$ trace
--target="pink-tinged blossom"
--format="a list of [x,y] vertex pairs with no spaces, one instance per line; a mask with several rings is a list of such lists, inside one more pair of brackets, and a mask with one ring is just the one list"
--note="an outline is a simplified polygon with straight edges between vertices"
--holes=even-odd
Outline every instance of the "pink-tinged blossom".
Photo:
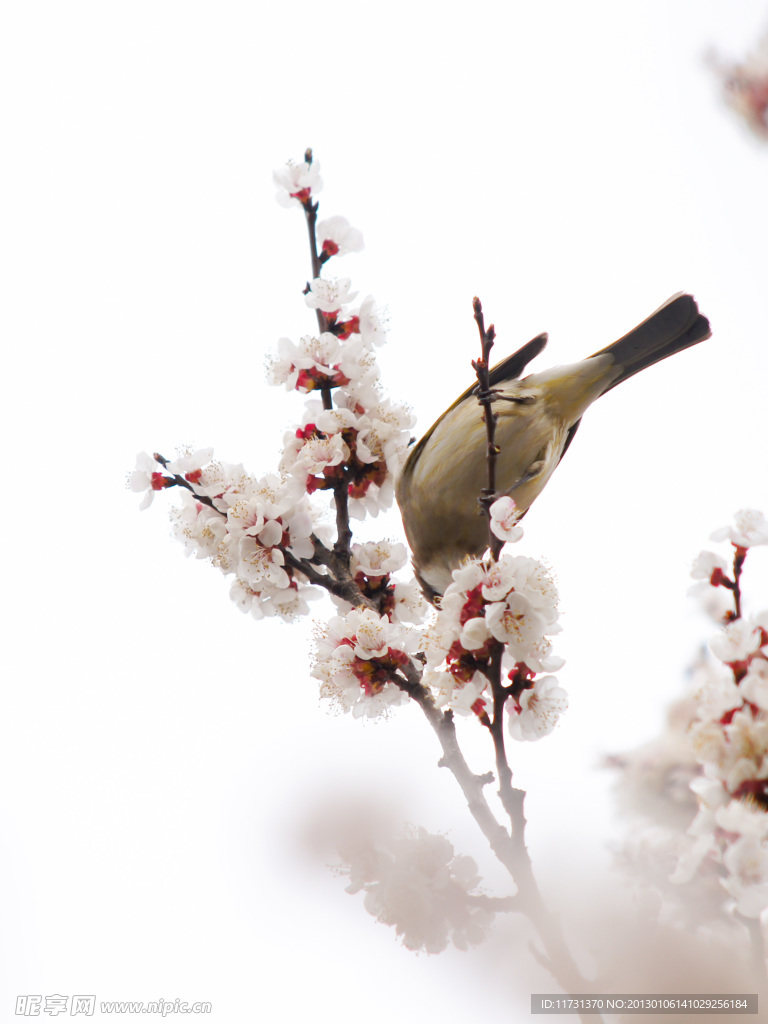
[[342,346],[337,337],[329,332],[323,332],[318,336],[308,335],[301,338],[297,345],[288,338],[279,339],[277,356],[268,361],[268,381],[274,385],[284,384],[287,390],[299,390],[306,393],[319,386],[335,387],[348,382],[339,365],[342,358]]
[[708,551],[702,551],[696,558],[693,563],[690,574],[693,579],[711,581],[713,574],[717,571],[724,572],[728,568],[726,560],[718,554]]
[[764,142],[768,141],[768,33],[759,42],[756,48],[739,64],[723,64],[716,58],[712,57],[711,64],[722,79],[724,97],[729,106],[742,118],[744,122],[757,138]]
[[320,166],[318,162],[314,161],[310,164],[305,161],[298,163],[289,161],[285,166],[273,171],[273,179],[279,190],[275,196],[279,204],[286,207],[305,204],[310,201],[312,196],[320,192],[322,188],[322,180],[320,176]]
[[334,314],[339,312],[345,304],[352,301],[358,293],[350,291],[351,282],[349,278],[329,279],[317,278],[311,282],[310,290],[305,296],[305,302],[311,309],[318,309],[327,314]]
[[716,541],[729,540],[735,546],[743,548],[768,544],[768,521],[761,511],[753,509],[743,509],[734,514],[735,526],[724,526],[712,533],[711,539]]
[[352,227],[344,216],[334,216],[318,223],[316,227],[316,235],[318,246],[321,252],[329,257],[336,256],[342,256],[351,252],[358,252],[365,248],[362,233],[357,229]]
[[[531,680],[538,671],[550,672],[562,667],[563,661],[552,654],[547,634],[557,631],[556,591],[542,566],[530,559],[504,556],[498,561],[469,560],[453,572],[453,583],[446,589],[436,618],[423,635],[422,648],[428,668],[433,672],[445,667],[460,687],[481,677],[486,685],[495,643],[502,643],[502,670],[517,688]],[[481,717],[485,714],[484,702],[479,702],[471,709]],[[486,593],[502,599],[489,602]],[[451,689],[449,697],[440,700],[453,700],[454,693]],[[445,681],[435,683],[445,689]],[[440,680],[439,674],[428,678]],[[529,594],[540,607],[536,608]]]
[[486,570],[478,581],[482,583],[481,590],[482,595],[488,603],[504,600],[515,588],[517,577],[518,559],[512,559],[507,556],[502,556],[497,563],[492,561],[485,566]]
[[381,346],[386,340],[388,323],[387,311],[375,309],[375,300],[373,296],[367,296],[358,309],[346,313],[343,320],[339,322],[338,327],[341,337],[348,337],[354,334],[359,334],[366,346],[371,347]]
[[761,646],[762,638],[762,631],[760,626],[748,620],[740,619],[726,625],[720,634],[710,638],[710,648],[715,656],[721,661],[727,664],[744,661]]
[[[688,708],[680,717],[672,738],[668,741],[669,763],[665,765],[664,780],[686,777],[698,810],[691,821],[687,804],[682,804],[688,824],[686,836],[670,829],[668,846],[678,863],[669,880],[678,884],[695,885],[686,901],[686,914],[693,903],[703,915],[717,915],[725,908],[756,919],[768,908],[768,628],[768,612],[736,619],[731,611],[725,626],[710,642],[693,674],[698,690],[686,702]],[[736,525],[718,530],[711,539],[731,542],[736,548],[736,571],[748,547],[763,540],[764,516],[754,511],[742,511],[736,515]],[[726,561],[706,550],[695,561],[692,576],[717,585],[720,576],[733,585],[725,575]],[[706,582],[702,585],[711,593],[716,593]]]
[[517,525],[519,515],[516,504],[510,496],[503,496],[490,506],[490,528],[493,534],[499,539],[506,542],[516,542],[523,536],[523,528]]
[[138,510],[143,511],[151,505],[156,491],[166,488],[165,478],[160,465],[152,456],[145,452],[139,452],[136,457],[136,467],[127,477],[127,486],[132,492],[145,494]]
[[532,688],[522,692],[518,708],[509,705],[509,732],[512,737],[519,740],[535,741],[551,733],[561,716],[568,708],[568,695],[558,684],[557,679],[553,676],[545,676],[536,680]]

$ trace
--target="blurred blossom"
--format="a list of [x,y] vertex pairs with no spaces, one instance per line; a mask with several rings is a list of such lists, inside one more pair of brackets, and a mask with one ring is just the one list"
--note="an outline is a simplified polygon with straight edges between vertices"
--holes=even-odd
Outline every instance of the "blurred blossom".
[[658,882],[668,912],[674,905],[685,921],[727,916],[734,911],[747,918],[759,918],[768,907],[768,612],[746,615],[742,614],[741,573],[751,547],[768,541],[768,526],[764,514],[755,510],[741,510],[734,518],[734,525],[721,528],[712,535],[712,540],[729,542],[736,550],[732,577],[726,576],[727,564],[719,555],[703,551],[694,563],[692,575],[702,580],[704,589],[727,587],[734,604],[719,632],[709,640],[710,658],[705,650],[692,675],[697,692],[679,704],[685,712],[670,723],[669,732],[642,751],[613,761],[640,784],[678,776],[686,781],[695,803],[689,799],[680,803],[680,815],[668,817],[661,845],[675,857],[669,879],[680,888],[678,898]]
[[360,846],[349,859],[347,870],[350,880],[347,892],[365,891],[365,909],[379,921],[394,928],[408,950],[440,953],[451,941],[455,947],[464,950],[483,941],[495,915],[487,908],[472,902],[471,897],[476,895],[480,880],[475,862],[471,857],[458,855],[447,837],[430,833],[422,827],[411,827],[401,836],[374,847]]
[[715,55],[710,55],[710,64],[721,79],[724,97],[729,106],[740,116],[746,125],[760,141],[768,142],[768,33],[766,33],[751,52],[739,63],[723,62]]
[[748,548],[752,546],[768,544],[768,521],[762,511],[751,509],[742,509],[734,515],[734,525],[720,528],[711,535],[712,540],[721,541],[727,539],[737,547]]

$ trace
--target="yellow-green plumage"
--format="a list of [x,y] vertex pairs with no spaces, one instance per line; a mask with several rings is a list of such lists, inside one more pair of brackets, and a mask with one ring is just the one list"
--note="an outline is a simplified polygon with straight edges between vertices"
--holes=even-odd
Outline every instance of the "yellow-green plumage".
[[[496,442],[499,449],[496,467],[497,491],[512,496],[521,513],[526,511],[545,486],[561,458],[584,412],[595,400],[618,383],[642,369],[710,336],[709,324],[690,295],[676,295],[630,333],[586,360],[517,379],[528,361],[544,347],[546,335],[540,336],[491,371],[492,386],[499,393],[493,409],[497,415]],[[397,497],[414,560],[414,567],[428,597],[435,599],[451,581],[451,574],[466,555],[480,555],[488,543],[487,521],[479,514],[478,497],[487,483],[486,428],[472,387],[442,415],[410,453],[397,485]]]

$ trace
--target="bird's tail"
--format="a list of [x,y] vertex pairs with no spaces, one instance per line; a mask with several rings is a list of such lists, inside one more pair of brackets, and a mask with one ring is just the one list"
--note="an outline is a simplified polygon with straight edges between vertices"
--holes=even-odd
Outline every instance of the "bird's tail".
[[617,341],[589,357],[610,354],[622,368],[618,377],[612,381],[606,391],[640,371],[676,353],[703,341],[712,336],[708,319],[699,312],[695,299],[689,294],[679,293],[673,296],[643,322]]

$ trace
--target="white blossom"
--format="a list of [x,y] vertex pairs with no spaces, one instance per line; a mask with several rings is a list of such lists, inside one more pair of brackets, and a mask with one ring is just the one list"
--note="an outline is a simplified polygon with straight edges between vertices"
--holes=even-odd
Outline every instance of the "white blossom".
[[479,616],[467,620],[462,629],[459,638],[461,644],[464,649],[468,651],[474,651],[484,646],[487,642],[491,635],[485,616]]
[[316,227],[316,237],[320,249],[330,255],[342,256],[350,252],[360,252],[364,247],[363,236],[359,230],[351,226],[345,217],[337,215],[326,219],[318,223]]
[[713,573],[717,569],[724,571],[727,569],[727,564],[725,559],[718,554],[708,551],[702,551],[696,558],[693,563],[690,574],[693,579],[703,579],[709,581]]
[[742,691],[733,679],[732,673],[725,671],[720,673],[712,671],[707,674],[702,686],[697,695],[697,717],[707,723],[717,721],[729,712],[742,706],[744,702]]
[[340,434],[334,434],[323,438],[316,437],[305,440],[297,453],[293,468],[294,473],[301,472],[311,475],[320,475],[325,468],[335,466],[348,461],[350,457],[350,451]]
[[490,912],[471,903],[467,897],[475,891],[480,881],[473,858],[456,855],[453,845],[443,836],[428,833],[424,828],[418,828],[401,838],[373,850],[358,842],[350,868],[351,884],[348,891],[365,890],[365,909],[384,924],[394,927],[408,949],[439,953],[451,942],[462,951],[484,939],[493,917]]
[[265,583],[280,589],[287,588],[290,583],[290,578],[284,568],[284,555],[279,549],[262,545],[257,539],[246,536],[239,541],[238,554],[239,561],[237,572],[239,576],[257,590],[260,585]]
[[139,507],[140,512],[146,509],[151,505],[158,488],[153,487],[153,474],[159,474],[160,466],[152,456],[145,452],[139,452],[136,457],[135,469],[128,475],[127,485],[130,490],[136,493],[143,493],[144,497]]
[[768,837],[768,812],[764,809],[753,804],[749,804],[739,800],[731,800],[726,803],[719,803],[714,812],[715,821],[718,827],[728,833],[733,833],[746,837],[764,839]]
[[393,682],[386,680],[387,675],[407,662],[415,639],[402,624],[392,622],[368,608],[360,607],[349,610],[346,615],[333,617],[316,640],[315,663],[311,674],[321,680],[321,696],[331,700],[344,711],[351,711],[356,716],[375,717],[387,711],[389,707],[407,702],[410,697]]
[[530,651],[536,648],[543,639],[546,626],[545,620],[534,608],[528,597],[515,591],[502,602],[495,602],[487,606],[486,615],[489,630],[495,638],[507,644],[515,661],[525,661]]
[[368,577],[388,575],[404,567],[407,561],[407,551],[404,544],[386,540],[375,542],[370,542],[363,544],[353,544],[352,551],[351,571],[353,575],[357,572],[362,572]]
[[325,332],[317,336],[308,335],[301,338],[297,345],[286,337],[278,339],[278,357],[273,357],[268,363],[270,384],[285,384],[286,390],[292,390],[299,386],[299,378],[301,371],[313,371],[331,377],[337,372],[336,368],[341,358],[341,343],[335,335],[329,332]]
[[735,525],[722,527],[711,534],[711,539],[717,541],[728,539],[734,545],[744,548],[748,548],[752,546],[768,544],[768,520],[762,511],[752,509],[743,509],[734,514]]
[[349,316],[357,318],[359,333],[367,346],[380,346],[386,341],[387,331],[387,317],[385,313],[374,308],[375,301],[373,296],[367,296],[358,309],[352,312]]
[[768,660],[756,657],[751,660],[746,674],[739,685],[739,689],[744,699],[756,705],[764,712],[768,712]]
[[532,688],[524,691],[520,696],[519,710],[511,707],[509,717],[509,732],[512,737],[519,740],[538,740],[552,732],[560,716],[568,708],[568,697],[554,676],[545,676],[536,680]]
[[283,206],[300,205],[300,194],[305,193],[315,195],[322,189],[322,180],[320,176],[320,164],[315,160],[311,164],[304,161],[297,163],[290,161],[283,167],[273,171],[273,179],[279,190],[276,195],[277,201]]
[[722,885],[735,901],[737,912],[748,918],[759,918],[768,905],[768,847],[764,841],[754,836],[746,835],[729,844],[723,856],[723,864],[729,873],[728,877],[722,879]]
[[351,280],[347,278],[331,279],[317,278],[312,281],[309,292],[305,295],[305,302],[311,309],[319,309],[326,314],[337,313],[347,303],[353,300],[357,293],[350,291]]
[[462,683],[451,673],[447,671],[427,670],[424,675],[421,683],[431,689],[435,698],[435,705],[439,708],[450,708],[460,714],[468,715],[473,713],[473,707],[483,694],[488,684],[487,678],[481,672],[476,672],[471,680]]
[[715,656],[724,663],[730,663],[743,661],[760,648],[761,642],[761,628],[750,620],[738,619],[725,626],[721,633],[710,639],[710,648]]
[[176,459],[168,463],[166,467],[167,471],[171,473],[183,476],[188,473],[201,469],[209,463],[213,455],[213,448],[209,447],[208,448],[200,449],[194,451],[190,450],[186,450],[178,454]]
[[517,525],[519,517],[516,504],[510,496],[503,496],[490,506],[490,529],[496,537],[505,542],[513,542],[519,540],[523,534],[523,528]]

